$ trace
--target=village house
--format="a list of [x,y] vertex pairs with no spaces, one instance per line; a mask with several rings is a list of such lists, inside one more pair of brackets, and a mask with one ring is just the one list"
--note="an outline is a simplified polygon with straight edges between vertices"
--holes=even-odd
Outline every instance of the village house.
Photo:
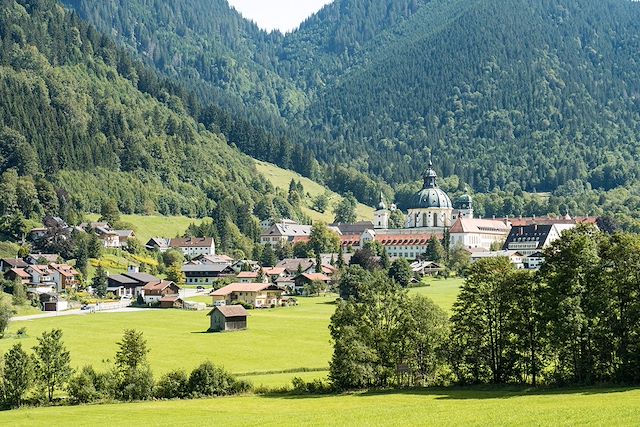
[[185,275],[186,281],[187,284],[192,285],[209,286],[215,283],[218,279],[231,276],[236,273],[228,262],[212,263],[206,263],[199,261],[193,261],[183,265],[182,270]]
[[261,235],[260,239],[260,243],[266,245],[270,245],[274,247],[280,246],[286,243],[292,243],[296,237],[309,237],[311,234],[312,226],[308,225],[288,224],[276,223]]
[[61,264],[53,263],[49,265],[53,280],[56,284],[58,292],[62,292],[71,289],[76,289],[79,283],[79,279],[80,273],[71,266],[67,264]]
[[274,306],[280,306],[282,302],[282,295],[284,291],[280,288],[273,284],[265,283],[233,283],[210,293],[213,299],[214,306],[225,305],[230,305],[235,302],[244,302],[252,305],[257,308],[266,308]]
[[185,257],[192,258],[202,255],[215,255],[215,246],[214,239],[211,237],[202,238],[194,237],[187,237],[185,238],[177,238],[171,239],[169,244],[172,249],[180,250]]
[[23,268],[11,268],[4,273],[4,279],[11,281],[20,281],[22,284],[27,285],[31,282],[32,278],[30,274]]
[[409,265],[415,275],[422,276],[435,276],[444,271],[446,269],[441,265],[432,261],[417,261]]
[[146,249],[153,251],[156,251],[164,253],[171,248],[170,243],[170,239],[158,237],[154,237],[149,240],[145,245]]
[[57,254],[32,253],[25,257],[24,261],[31,265],[38,265],[56,263],[61,261],[61,257]]
[[162,298],[169,296],[178,296],[180,289],[173,281],[160,280],[155,282],[150,282],[144,285],[141,291],[145,304],[149,305],[159,303]]
[[240,305],[235,305],[233,306],[220,306],[216,307],[208,313],[210,320],[210,326],[209,331],[211,332],[234,331],[247,329],[247,322],[248,312]]
[[[259,272],[251,271],[243,271],[239,273],[238,273],[236,277],[239,283],[256,283],[260,273]],[[263,282],[266,283],[269,281],[267,276],[265,275]]]
[[0,260],[0,270],[4,273],[11,269],[17,268],[22,269],[26,268],[29,264],[21,258],[5,258]]
[[284,268],[284,274],[291,276],[301,273],[314,272],[315,270],[315,259],[311,258],[288,258],[280,261],[276,264],[275,268]]
[[53,271],[46,265],[30,265],[23,270],[30,275],[31,279],[27,286],[28,292],[39,294],[47,293],[50,294],[55,294],[57,290],[57,285],[53,279]]
[[112,229],[108,224],[100,223],[94,228],[89,228],[94,231],[102,242],[105,248],[122,248],[127,246],[129,240],[135,239],[135,232],[132,230],[118,230]]
[[328,287],[331,279],[326,275],[322,273],[304,273],[295,277],[295,285],[294,290],[296,294],[303,294],[305,286],[308,286],[315,282],[319,282]]
[[161,279],[146,273],[140,273],[134,268],[130,268],[130,271],[126,273],[110,275],[107,279],[108,283],[108,291],[119,297],[126,297],[135,298],[142,292],[142,288],[148,283],[161,281]]
[[543,252],[539,251],[525,257],[523,261],[524,268],[531,270],[538,270],[545,261],[545,256]]

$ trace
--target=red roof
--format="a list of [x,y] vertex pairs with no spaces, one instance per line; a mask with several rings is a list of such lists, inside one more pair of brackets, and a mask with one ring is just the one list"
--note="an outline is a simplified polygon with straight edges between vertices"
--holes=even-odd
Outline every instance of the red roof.
[[175,285],[174,282],[162,280],[163,281],[157,282],[150,282],[145,285],[142,289],[146,291],[150,291],[154,290],[159,291],[163,290],[173,284]]
[[258,273],[256,272],[248,272],[245,271],[238,273],[237,278],[256,278],[258,277]]
[[330,281],[329,277],[322,273],[305,273],[301,275],[311,281]]

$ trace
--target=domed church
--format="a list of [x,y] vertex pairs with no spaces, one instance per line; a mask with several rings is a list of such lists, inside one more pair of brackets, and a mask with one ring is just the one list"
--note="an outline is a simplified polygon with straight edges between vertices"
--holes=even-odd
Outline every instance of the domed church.
[[416,228],[437,230],[442,231],[443,228],[449,228],[453,223],[453,205],[448,195],[437,186],[437,175],[430,160],[428,168],[424,176],[424,184],[422,189],[414,196],[408,209],[406,224],[406,228]]

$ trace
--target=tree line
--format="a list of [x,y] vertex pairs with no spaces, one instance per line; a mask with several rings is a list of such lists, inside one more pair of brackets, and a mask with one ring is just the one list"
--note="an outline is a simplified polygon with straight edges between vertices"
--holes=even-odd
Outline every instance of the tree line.
[[418,297],[411,297],[393,280],[379,270],[373,273],[358,267],[351,267],[340,279],[341,300],[331,323],[334,353],[331,365],[331,379],[341,389],[397,386],[438,385],[455,383],[470,384],[588,385],[603,383],[636,384],[640,383],[640,286],[637,275],[640,264],[640,237],[632,233],[604,234],[589,225],[566,231],[545,250],[545,262],[538,272],[516,269],[507,258],[482,259],[470,267],[449,318],[435,305]]

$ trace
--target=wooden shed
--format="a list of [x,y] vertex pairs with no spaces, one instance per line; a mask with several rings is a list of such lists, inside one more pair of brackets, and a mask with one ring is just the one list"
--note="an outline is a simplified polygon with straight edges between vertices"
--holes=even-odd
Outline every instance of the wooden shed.
[[242,305],[232,305],[230,306],[222,306],[216,307],[207,315],[210,316],[210,325],[209,332],[215,332],[228,331],[243,330],[247,329],[247,321],[248,313]]

